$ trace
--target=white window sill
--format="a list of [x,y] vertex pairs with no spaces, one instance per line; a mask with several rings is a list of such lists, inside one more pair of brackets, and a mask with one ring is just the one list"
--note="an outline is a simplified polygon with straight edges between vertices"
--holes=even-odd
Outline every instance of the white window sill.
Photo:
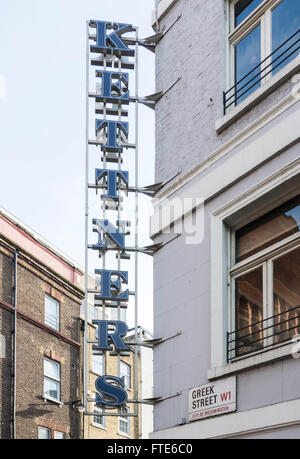
[[299,55],[273,76],[265,83],[261,87],[256,90],[243,101],[233,108],[224,116],[216,121],[215,126],[217,134],[221,133],[266,97],[278,87],[288,80],[296,73],[300,70],[300,53]]
[[212,381],[224,376],[228,376],[233,375],[252,368],[264,365],[273,361],[279,360],[288,357],[292,357],[292,349],[295,343],[288,342],[283,345],[281,345],[275,348],[257,353],[250,356],[246,356],[223,366],[220,366],[209,369],[208,374],[208,380]]
[[43,400],[46,404],[46,402],[51,402],[56,404],[60,406],[58,407],[61,407],[65,404],[61,401],[56,399],[45,394],[43,396]]
[[101,430],[107,431],[107,428],[99,424],[92,422],[92,426],[96,428],[103,429]]
[[118,432],[118,435],[124,437],[128,439],[132,439],[133,438],[129,435],[125,433]]
[[103,376],[105,374],[99,374],[92,370],[91,371],[91,375],[97,377],[98,378]]
[[57,331],[59,334],[60,330],[60,327],[56,327],[50,324],[45,321],[45,325],[52,330]]

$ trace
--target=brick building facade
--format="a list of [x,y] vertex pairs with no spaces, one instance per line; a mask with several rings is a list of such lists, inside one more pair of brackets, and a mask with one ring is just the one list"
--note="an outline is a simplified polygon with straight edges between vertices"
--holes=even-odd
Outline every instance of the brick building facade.
[[[0,401],[0,438],[34,439],[41,438],[81,438],[81,428],[80,415],[72,404],[81,397],[79,391],[80,361],[80,307],[83,297],[81,286],[83,273],[77,266],[6,212],[0,209]],[[14,339],[16,335],[16,368],[14,364]],[[14,328],[15,302],[17,311],[16,334]],[[15,299],[15,277],[17,281],[17,294]],[[18,251],[16,269],[15,264],[16,251]]]
[[[97,409],[94,403],[89,403],[88,411],[91,412],[99,413],[99,416],[85,416],[85,426],[84,439],[139,439],[141,436],[141,410],[139,406],[138,417],[106,416],[101,416],[101,410]],[[89,373],[88,377],[89,385],[89,399],[95,398],[95,382],[98,377],[104,375],[113,375],[124,376],[126,381],[126,388],[129,399],[134,399],[135,389],[135,358],[134,349],[133,347],[128,356],[123,356],[119,358],[108,353],[105,355],[95,355],[89,354]],[[139,399],[141,392],[141,370],[140,372],[141,357],[139,352],[138,359],[138,387]],[[90,323],[89,326],[89,339],[95,339],[96,327]],[[129,406],[130,413],[134,411],[134,405]],[[128,344],[130,345],[130,338]]]
[[[136,363],[133,343],[135,339],[135,334],[133,329],[128,334],[125,340],[127,344],[131,349],[127,355],[120,356],[116,355],[111,355],[108,351],[105,354],[88,352],[88,400],[95,399],[95,383],[98,377],[105,375],[116,375],[120,377],[125,377],[125,382],[129,400],[135,399],[136,391],[136,382],[137,386],[138,399],[151,398],[153,395],[152,389],[153,383],[152,379],[153,355],[152,349],[146,348],[139,348],[137,359],[137,382],[135,376],[135,367]],[[152,429],[152,425],[153,411],[151,406],[139,404],[137,414],[137,416],[118,416],[115,410],[113,416],[101,416],[101,409],[97,408],[93,402],[88,402],[88,412],[91,413],[95,412],[95,416],[84,416],[84,439],[132,439],[147,438]],[[94,307],[93,299],[93,295],[89,294],[89,305],[88,336],[91,343],[96,338],[97,330],[97,326],[91,321],[104,319],[107,320],[116,320],[118,313],[116,309],[106,308],[104,312],[101,307]],[[152,339],[152,335],[142,327],[138,327],[138,340],[141,341]],[[89,286],[92,290],[95,284],[95,279],[91,274],[89,277]],[[128,413],[133,414],[135,409],[134,404],[127,404]],[[83,369],[83,355],[84,337],[82,332],[81,337],[82,351],[81,353]],[[126,321],[126,309],[121,312],[121,320]],[[84,318],[84,305],[82,305],[81,319],[83,324]],[[83,381],[80,388],[83,394]]]

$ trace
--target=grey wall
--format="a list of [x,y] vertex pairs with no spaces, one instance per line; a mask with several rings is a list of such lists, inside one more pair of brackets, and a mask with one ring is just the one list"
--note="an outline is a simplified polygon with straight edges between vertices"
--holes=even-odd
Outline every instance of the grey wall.
[[267,432],[269,431],[238,437],[235,438],[244,440],[249,439],[263,439],[267,440],[272,439],[282,440],[293,439],[299,439],[300,437],[300,426],[295,426],[287,428],[283,429],[279,429],[274,431]]
[[211,154],[221,145],[275,104],[291,90],[290,83],[286,83],[226,130],[220,136],[215,133],[215,121],[223,115],[222,93],[225,88],[225,63],[224,0],[179,0],[167,15],[163,17],[160,25],[161,31],[173,24],[177,17],[181,14],[181,19],[176,23],[159,43],[156,52],[156,91],[167,90],[181,76],[181,80],[158,103],[156,109],[156,181],[166,180],[174,176],[178,170],[187,171]]
[[[207,374],[210,364],[210,345],[211,333],[210,310],[210,290],[215,287],[210,283],[210,246],[214,242],[210,240],[210,219],[213,212],[262,180],[299,157],[299,145],[295,145],[258,169],[213,200],[205,205],[205,222],[204,241],[198,245],[186,245],[184,235],[168,244],[154,256],[154,337],[168,337],[182,330],[182,335],[166,342],[154,350],[154,382],[155,396],[168,396],[182,390],[182,395],[171,399],[157,405],[154,412],[154,420],[155,430],[159,430],[180,424],[187,415],[187,404],[188,390],[192,387],[208,383]],[[298,360],[289,359],[258,369],[248,371],[238,376],[237,384],[238,390],[238,410],[242,411],[294,399],[300,396],[300,364]]]
[[[179,76],[183,77],[156,106],[156,180],[167,180],[180,169],[186,172],[212,153],[221,145],[276,103],[290,91],[290,83],[286,83],[220,135],[215,134],[215,121],[222,116],[222,94],[224,78],[224,21],[223,0],[179,0],[161,22],[161,28],[170,26],[181,13],[182,17],[159,43],[156,54],[156,90],[167,89]],[[187,416],[187,396],[189,388],[207,383],[207,372],[210,367],[210,290],[215,287],[210,283],[210,247],[215,242],[210,240],[210,221],[211,213],[299,157],[299,143],[276,156],[206,204],[205,209],[205,234],[203,244],[187,246],[183,236],[170,243],[154,256],[154,337],[166,337],[182,330],[182,335],[166,342],[154,350],[154,387],[156,396],[170,396],[181,390],[182,395],[158,404],[154,411],[155,431],[181,424]],[[238,410],[242,411],[298,398],[300,394],[300,362],[287,359],[259,369],[248,371],[238,376]],[[241,145],[217,162],[217,166],[240,152]],[[300,433],[298,428],[290,431],[283,430],[279,435],[292,438]],[[279,118],[271,123],[278,123]],[[209,102],[210,96],[214,102]]]

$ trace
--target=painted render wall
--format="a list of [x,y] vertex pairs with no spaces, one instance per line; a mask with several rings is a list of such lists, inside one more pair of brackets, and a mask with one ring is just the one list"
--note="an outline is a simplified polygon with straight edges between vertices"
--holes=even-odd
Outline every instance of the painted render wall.
[[261,433],[257,433],[254,435],[247,435],[236,437],[234,438],[242,440],[251,439],[258,439],[269,440],[273,439],[280,440],[299,439],[300,437],[300,427],[298,426],[294,426],[296,427],[291,427],[283,429],[280,429],[273,431]]
[[[156,53],[156,90],[168,88],[179,76],[183,77],[156,106],[156,180],[167,180],[180,169],[187,171],[211,154],[221,145],[280,100],[291,90],[291,82],[286,83],[220,135],[215,134],[215,121],[222,115],[222,95],[224,75],[223,0],[179,0],[161,22],[161,26],[172,24],[178,15],[183,16],[159,43]],[[205,204],[204,241],[198,245],[186,245],[182,236],[171,242],[154,255],[154,337],[167,337],[182,331],[181,335],[162,344],[154,350],[154,395],[167,397],[182,391],[181,395],[157,404],[154,411],[154,432],[184,423],[187,416],[187,395],[189,388],[208,383],[207,372],[210,367],[211,319],[210,290],[215,287],[210,283],[210,250],[213,243],[210,239],[210,219],[213,212],[251,188],[300,156],[299,141],[265,162]],[[300,394],[300,361],[288,358],[282,361],[241,373],[237,378],[237,394],[238,410],[243,411],[298,398]],[[198,181],[231,158],[241,159],[239,153],[246,143],[254,141],[294,110],[299,110],[299,103],[278,117],[193,180]],[[291,431],[282,431],[282,435],[298,435],[298,428]],[[209,97],[213,97],[213,104],[208,108]],[[158,236],[153,242],[161,240]]]
[[[185,245],[184,235],[168,244],[154,256],[154,337],[171,336],[182,330],[182,335],[164,343],[154,350],[154,382],[155,396],[168,396],[182,391],[182,395],[163,402],[156,406],[154,412],[154,431],[181,424],[187,416],[187,396],[189,388],[208,383],[207,373],[211,365],[211,316],[210,292],[213,287],[210,281],[210,249],[212,242],[210,238],[210,217],[213,212],[285,165],[299,158],[300,145],[297,144],[275,158],[223,193],[217,198],[205,205],[204,240],[200,245]],[[261,368],[249,370],[239,375],[237,379],[238,392],[237,397],[239,411],[243,411],[298,398],[300,394],[300,361],[290,358]]]
[[228,140],[284,97],[291,89],[291,83],[287,82],[218,136],[215,129],[215,121],[223,116],[222,90],[227,90],[225,79],[225,0],[178,0],[167,14],[160,20],[160,30],[168,29],[180,14],[182,16],[159,43],[156,49],[156,91],[169,89],[180,76],[181,79],[156,105],[156,181],[170,180],[179,170],[186,172],[207,157]]

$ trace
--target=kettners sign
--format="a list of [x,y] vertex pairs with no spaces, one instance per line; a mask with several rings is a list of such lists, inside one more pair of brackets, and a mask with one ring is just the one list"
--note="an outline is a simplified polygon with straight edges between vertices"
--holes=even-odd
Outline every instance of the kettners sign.
[[[141,101],[149,106],[149,102],[138,98],[138,49],[140,45],[152,50],[145,40],[138,40],[138,29],[128,24],[91,20],[87,24],[86,152],[85,255],[85,310],[84,365],[84,406],[86,415],[93,415],[87,408],[89,402],[101,408],[103,416],[118,416],[122,412],[122,416],[138,416],[138,372],[138,331],[137,315],[138,295],[137,289],[138,253],[150,253],[139,247],[138,232],[138,194],[142,192],[151,196],[151,187],[138,188],[138,106]],[[117,358],[135,351],[135,382],[134,399],[128,400],[124,377],[117,375],[103,375],[96,380],[95,387],[96,398],[88,399],[88,363],[90,350],[95,354],[104,356],[109,353]],[[130,295],[135,301],[135,336],[129,347],[125,339],[128,332],[128,325],[120,319],[123,312],[128,308]],[[95,339],[90,339],[88,332],[89,302],[92,294],[94,308],[101,308],[101,320],[92,320],[96,328]],[[93,289],[89,284],[89,253],[98,253],[102,266],[94,270],[96,284]],[[100,215],[89,215],[89,196],[92,192],[100,195],[101,210]],[[123,219],[124,199],[128,203],[132,195],[134,222]],[[129,114],[131,109],[135,112],[135,125],[133,131],[134,140],[130,142]],[[100,165],[92,170],[92,180],[90,172],[90,162],[92,152]],[[125,245],[125,236],[130,235],[130,227],[134,236],[134,243],[129,247]],[[132,255],[135,267],[127,271],[120,265],[129,261]],[[124,150],[126,150],[126,160],[131,162],[133,171],[123,169],[124,159]],[[134,289],[129,290],[129,275],[134,277]],[[119,320],[103,320],[111,317],[111,310],[117,311],[115,316]],[[89,243],[92,233],[96,233],[96,240],[94,244]],[[134,411],[124,407],[128,402],[135,405]],[[94,119],[90,126],[91,115]],[[136,94],[131,94],[133,87]],[[90,101],[94,104],[91,110]],[[117,255],[111,259],[112,253]],[[110,411],[117,410],[117,414]],[[134,71],[129,74],[128,70]]]

